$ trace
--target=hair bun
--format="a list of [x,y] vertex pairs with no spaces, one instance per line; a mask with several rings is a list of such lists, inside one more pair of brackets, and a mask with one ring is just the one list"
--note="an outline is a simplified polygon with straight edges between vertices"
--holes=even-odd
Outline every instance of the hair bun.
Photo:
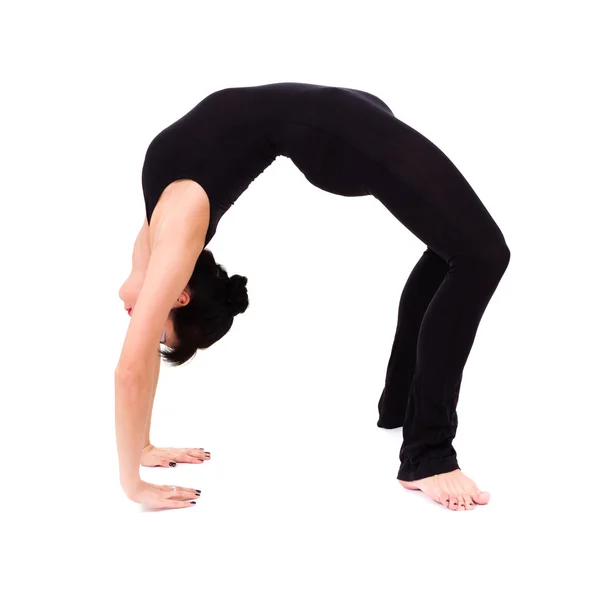
[[236,274],[230,277],[227,282],[227,292],[228,300],[231,305],[233,316],[245,312],[249,304],[247,288],[246,285],[248,280],[247,277]]

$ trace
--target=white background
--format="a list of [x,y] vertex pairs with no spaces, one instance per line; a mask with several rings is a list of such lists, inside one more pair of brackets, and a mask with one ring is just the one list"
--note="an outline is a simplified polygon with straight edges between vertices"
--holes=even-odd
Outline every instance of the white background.
[[[599,597],[591,566],[597,564],[598,504],[598,167],[599,161],[598,18],[593,16],[594,2],[320,2],[23,2],[3,5],[1,123],[3,376],[1,434],[4,463],[2,501],[3,584],[10,599],[56,596],[64,598],[361,599],[500,597]],[[214,457],[204,464],[140,470],[147,481],[198,487],[203,495],[193,508],[152,513],[129,501],[120,489],[114,429],[114,371],[129,320],[117,293],[129,271],[134,238],[144,217],[140,172],[145,150],[152,137],[217,88],[295,80],[363,89],[382,97],[399,118],[430,138],[458,166],[502,229],[513,256],[483,318],[464,373],[455,445],[462,470],[493,496],[489,505],[458,514],[400,486],[396,479],[402,431],[377,429],[377,408],[395,329],[399,295],[424,246],[373,197],[345,198],[314,189],[288,159],[280,156],[250,187],[223,218],[210,248],[229,273],[247,275],[250,305],[223,340],[179,369],[163,365],[156,398],[151,439],[157,445],[205,447]]]

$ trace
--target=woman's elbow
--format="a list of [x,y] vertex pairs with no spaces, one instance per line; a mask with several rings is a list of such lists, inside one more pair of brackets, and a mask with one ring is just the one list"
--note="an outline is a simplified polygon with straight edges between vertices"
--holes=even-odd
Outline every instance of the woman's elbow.
[[143,380],[143,372],[137,367],[125,365],[119,363],[115,369],[114,374],[115,382],[129,386],[139,384],[139,382]]

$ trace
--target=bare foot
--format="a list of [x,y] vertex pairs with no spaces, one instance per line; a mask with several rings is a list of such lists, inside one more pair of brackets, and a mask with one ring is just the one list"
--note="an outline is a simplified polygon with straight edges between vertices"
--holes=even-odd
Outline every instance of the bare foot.
[[414,490],[420,490],[433,500],[452,510],[473,510],[477,504],[487,504],[490,498],[490,493],[478,489],[475,483],[458,469],[453,471],[413,481],[405,481],[399,480],[400,484],[407,489]]
[[194,463],[199,464],[206,460],[210,460],[210,452],[206,451],[202,448],[160,448],[149,444],[143,448],[141,458],[141,465],[154,467],[155,466],[174,467],[178,462],[183,463]]

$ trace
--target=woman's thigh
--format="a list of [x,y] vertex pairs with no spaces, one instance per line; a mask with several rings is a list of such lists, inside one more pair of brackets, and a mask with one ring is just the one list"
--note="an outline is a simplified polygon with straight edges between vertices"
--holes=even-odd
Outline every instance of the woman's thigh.
[[464,176],[440,148],[422,134],[396,117],[380,99],[363,91],[335,87],[319,90],[313,94],[312,102],[306,102],[305,113],[310,132],[320,137],[318,143],[304,145],[310,160],[307,171],[314,184],[334,193],[349,191],[348,195],[371,194],[380,200],[401,222],[430,247],[442,249],[444,256],[473,247],[474,251],[487,243],[503,241],[502,235],[496,223]]
[[502,232],[475,192],[455,166],[446,157],[430,147],[427,154],[422,155],[423,162],[415,166],[398,162],[392,167],[388,160],[371,164],[365,188],[376,198],[408,229],[426,245],[448,262],[458,254],[476,257],[492,247],[505,244]]

